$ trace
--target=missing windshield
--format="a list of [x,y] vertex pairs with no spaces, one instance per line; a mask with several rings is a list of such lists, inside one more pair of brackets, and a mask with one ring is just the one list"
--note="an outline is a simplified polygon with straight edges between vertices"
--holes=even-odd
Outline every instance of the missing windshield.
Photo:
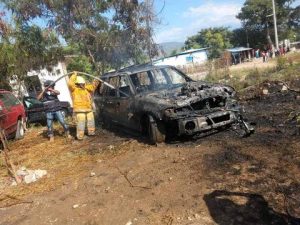
[[177,71],[171,68],[165,68],[161,69],[157,69],[149,71],[146,71],[130,75],[130,78],[137,92],[140,93],[148,91],[155,91],[168,88],[172,88],[177,87],[182,84],[187,82],[187,78]]

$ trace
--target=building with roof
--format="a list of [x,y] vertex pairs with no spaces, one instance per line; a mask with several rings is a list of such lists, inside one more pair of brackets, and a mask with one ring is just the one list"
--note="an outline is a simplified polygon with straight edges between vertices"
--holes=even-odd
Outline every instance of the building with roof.
[[231,53],[232,60],[232,64],[236,64],[241,63],[246,61],[250,61],[253,56],[252,49],[253,48],[239,47],[234,47],[236,48],[227,49],[227,51]]
[[199,64],[202,64],[206,62],[208,58],[207,53],[207,48],[202,48],[198,49],[191,49],[177,54],[172,56],[166,57],[161,58],[153,61],[153,64],[156,65],[169,65],[177,67],[184,66]]

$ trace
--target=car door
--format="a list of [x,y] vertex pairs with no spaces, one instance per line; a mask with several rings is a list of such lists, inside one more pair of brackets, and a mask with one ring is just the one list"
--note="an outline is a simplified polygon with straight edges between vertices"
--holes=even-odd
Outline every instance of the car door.
[[46,120],[46,116],[44,106],[44,104],[40,101],[35,98],[31,97],[26,97],[23,102],[26,108],[26,112],[28,121],[29,123],[40,122],[45,122]]
[[118,97],[116,101],[116,118],[118,119],[118,123],[122,124],[122,125],[132,129],[136,128],[135,124],[134,117],[133,100],[134,102],[133,95],[133,89],[131,84],[127,75],[123,74],[125,75],[122,75],[118,76],[119,81],[118,84],[118,91],[117,95]]
[[[103,86],[102,96],[100,102],[100,108],[99,110],[102,115],[102,116],[106,123],[113,122],[117,122],[119,121],[116,114],[116,110],[117,100],[118,96],[117,89],[113,89],[107,86]],[[118,87],[119,80],[118,76],[115,76],[108,78],[106,81],[110,84],[115,87]]]
[[15,132],[17,127],[17,123],[19,114],[18,106],[20,103],[17,98],[16,98],[10,93],[0,93],[0,99],[3,105],[2,104],[1,117],[1,126],[5,131],[6,135],[9,135]]
[[7,113],[8,113],[3,101],[4,101],[4,97],[1,93],[0,95],[0,125],[1,129],[5,129],[4,130],[8,127],[9,121],[7,119],[7,115],[8,117]]

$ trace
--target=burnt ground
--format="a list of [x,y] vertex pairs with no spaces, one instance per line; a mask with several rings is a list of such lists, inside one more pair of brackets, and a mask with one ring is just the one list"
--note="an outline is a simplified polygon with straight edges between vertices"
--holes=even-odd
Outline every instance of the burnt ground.
[[[6,225],[27,224],[84,224],[88,225],[127,224],[191,224],[208,225],[249,224],[270,225],[300,224],[300,136],[295,136],[295,120],[290,116],[296,111],[300,111],[300,100],[297,95],[290,92],[280,92],[281,87],[276,84],[263,84],[268,86],[270,94],[262,96],[258,87],[256,95],[250,92],[243,96],[243,102],[248,120],[256,123],[256,133],[248,138],[240,138],[231,130],[198,139],[186,139],[151,147],[142,139],[119,132],[100,130],[96,137],[89,138],[82,142],[66,141],[58,134],[54,143],[48,143],[44,137],[42,128],[30,129],[25,139],[11,144],[11,156],[13,161],[33,169],[47,169],[49,176],[34,183],[15,187],[5,186],[8,179],[3,166],[1,168],[2,187],[0,199],[0,224]],[[91,171],[96,176],[90,176]]]

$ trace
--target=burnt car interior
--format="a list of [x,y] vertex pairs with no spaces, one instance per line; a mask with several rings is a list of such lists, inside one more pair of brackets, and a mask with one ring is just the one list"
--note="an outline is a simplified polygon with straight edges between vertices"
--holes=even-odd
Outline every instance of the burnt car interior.
[[158,69],[141,72],[139,73],[131,74],[130,77],[131,80],[136,89],[137,93],[140,93],[146,91],[157,91],[163,89],[167,89],[177,87],[189,81],[192,81],[187,77],[186,77],[178,71],[176,70],[172,70],[169,68],[161,68],[163,69]]
[[113,85],[116,89],[113,89],[103,85],[100,87],[99,94],[103,96],[104,95],[106,95],[112,97],[118,97],[116,96],[123,97],[127,97],[132,96],[133,92],[132,91],[128,80],[126,76],[124,75],[120,75],[122,76],[114,76],[107,79],[105,79],[109,84]]

